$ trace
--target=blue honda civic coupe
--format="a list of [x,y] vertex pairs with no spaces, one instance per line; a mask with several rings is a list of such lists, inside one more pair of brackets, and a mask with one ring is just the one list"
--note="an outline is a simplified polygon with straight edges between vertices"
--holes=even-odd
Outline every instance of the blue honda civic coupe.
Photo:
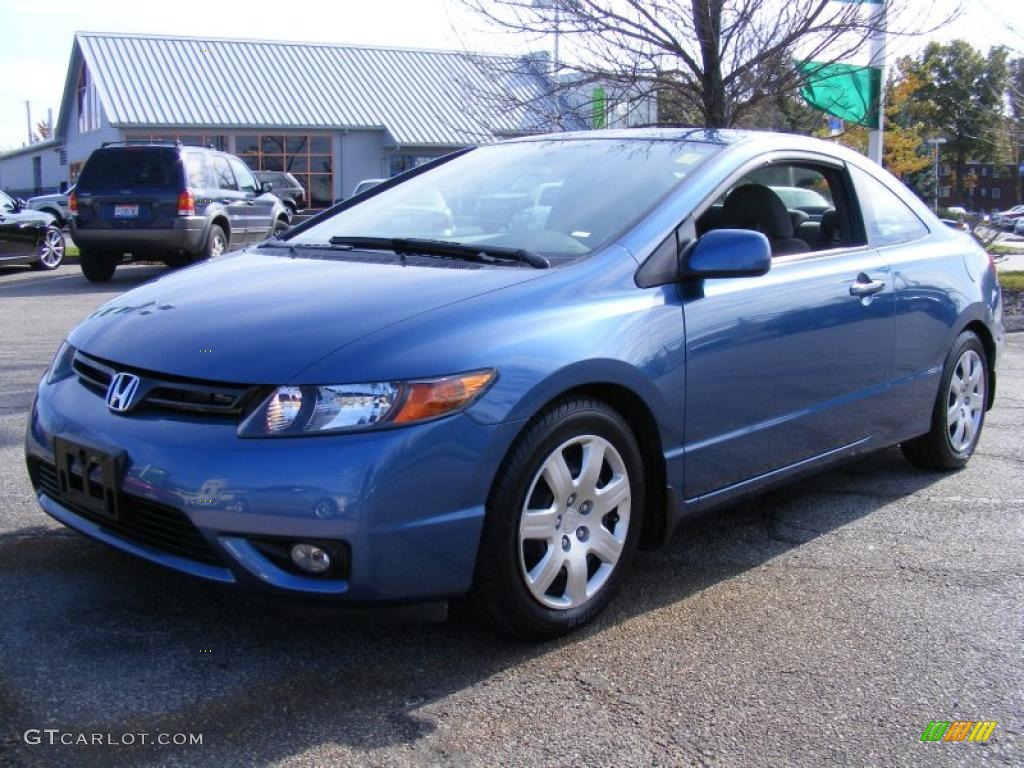
[[534,136],[452,154],[381,184],[260,245],[164,276],[106,303],[72,331],[39,385],[27,435],[27,465],[42,508],[64,524],[126,552],[203,579],[356,607],[442,606],[464,594],[501,631],[532,638],[554,637],[586,623],[609,603],[637,550],[667,540],[678,520],[861,454],[898,444],[914,466],[955,471],[971,458],[993,399],[1003,330],[1000,288],[988,256],[969,236],[946,227],[894,178],[861,156],[825,142],[789,135],[654,129]]

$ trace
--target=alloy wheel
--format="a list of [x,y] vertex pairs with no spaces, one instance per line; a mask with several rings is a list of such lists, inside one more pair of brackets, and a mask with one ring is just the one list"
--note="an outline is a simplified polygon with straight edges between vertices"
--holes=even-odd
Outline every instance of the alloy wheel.
[[225,251],[225,242],[223,237],[218,234],[213,234],[213,240],[210,247],[210,258],[221,256]]
[[985,383],[984,365],[978,353],[972,349],[967,349],[961,356],[957,362],[950,380],[947,398],[947,435],[954,452],[963,453],[970,448],[979,430],[985,407]]
[[42,264],[48,268],[53,269],[60,265],[63,260],[65,252],[65,244],[63,234],[55,229],[51,228],[46,231],[43,243],[40,248],[39,258]]
[[518,543],[520,568],[524,582],[535,599],[548,608],[563,610],[577,608],[595,596],[605,584],[615,568],[626,542],[630,520],[630,479],[623,459],[612,443],[598,435],[582,435],[564,442],[545,459],[533,479],[520,516]]

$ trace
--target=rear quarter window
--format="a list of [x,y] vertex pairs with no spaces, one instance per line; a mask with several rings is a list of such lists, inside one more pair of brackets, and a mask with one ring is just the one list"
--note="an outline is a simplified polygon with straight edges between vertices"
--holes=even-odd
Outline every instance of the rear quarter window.
[[177,188],[181,186],[181,174],[177,153],[173,150],[129,147],[106,150],[97,150],[89,158],[78,181],[78,189],[144,189]]
[[911,242],[927,236],[930,232],[928,228],[907,204],[895,193],[882,183],[861,169],[851,165],[850,170],[862,212],[869,243],[873,246],[885,246]]

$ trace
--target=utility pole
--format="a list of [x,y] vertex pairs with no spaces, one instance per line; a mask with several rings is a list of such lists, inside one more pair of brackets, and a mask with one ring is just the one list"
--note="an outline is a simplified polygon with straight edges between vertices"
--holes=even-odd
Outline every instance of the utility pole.
[[927,141],[934,146],[934,210],[937,214],[939,207],[940,163],[940,146],[948,141],[944,138],[936,137]]
[[877,126],[869,131],[869,138],[868,157],[882,166],[883,151],[885,91],[887,81],[886,62],[887,0],[881,0],[871,9],[871,21],[873,32],[870,43],[870,66],[877,69],[879,73],[878,120]]
[[27,130],[28,144],[33,144],[33,137],[31,111],[30,101],[26,99],[25,103],[27,124]]

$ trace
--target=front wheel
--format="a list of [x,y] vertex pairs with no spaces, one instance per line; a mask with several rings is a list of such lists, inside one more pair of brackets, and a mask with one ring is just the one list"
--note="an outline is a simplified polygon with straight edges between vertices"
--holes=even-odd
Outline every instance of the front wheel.
[[905,457],[916,466],[925,469],[945,471],[959,469],[965,465],[975,450],[984,424],[989,376],[987,354],[978,336],[971,331],[964,331],[957,339],[946,360],[932,417],[931,429],[927,434],[901,444]]
[[641,453],[634,435],[620,414],[603,402],[586,398],[576,398],[555,404],[534,420],[508,454],[491,490],[478,558],[472,597],[479,612],[499,631],[521,637],[543,639],[558,637],[590,621],[607,605],[627,568],[637,544],[642,519],[643,473]]
[[46,270],[53,270],[58,268],[63,261],[65,253],[65,242],[63,234],[57,226],[51,225],[46,228],[38,259],[32,265],[35,269]]

